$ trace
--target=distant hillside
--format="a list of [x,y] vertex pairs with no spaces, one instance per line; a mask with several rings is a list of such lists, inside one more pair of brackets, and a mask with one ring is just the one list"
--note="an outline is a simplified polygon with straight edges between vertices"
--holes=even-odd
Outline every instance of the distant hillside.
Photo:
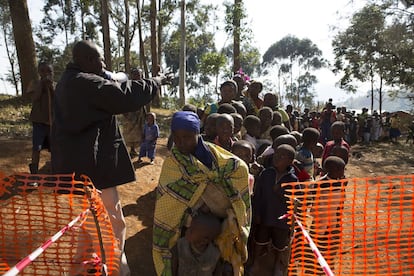
[[[412,113],[414,112],[414,102],[412,102],[407,99],[403,99],[395,98],[397,99],[392,99],[386,95],[385,95],[383,100],[382,111],[387,111],[391,112],[403,110],[401,111],[408,111]],[[358,110],[362,109],[363,107],[367,107],[369,110],[371,105],[371,101],[370,97],[364,96],[358,97],[351,97],[345,101],[340,103],[336,103],[337,106],[345,106],[349,109],[353,109]],[[379,111],[379,106],[378,99],[374,99],[374,109]]]

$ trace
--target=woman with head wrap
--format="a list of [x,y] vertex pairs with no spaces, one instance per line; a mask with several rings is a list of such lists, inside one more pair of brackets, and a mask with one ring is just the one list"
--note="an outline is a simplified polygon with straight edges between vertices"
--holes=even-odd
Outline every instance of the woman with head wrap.
[[153,243],[153,256],[157,275],[171,275],[171,249],[176,243],[178,239],[184,235],[186,229],[190,224],[192,217],[201,212],[212,214],[220,219],[222,226],[222,230],[215,242],[220,251],[223,262],[231,265],[234,275],[241,274],[243,264],[247,258],[246,244],[250,225],[250,200],[248,190],[248,169],[245,163],[233,155],[213,144],[203,141],[199,133],[200,124],[198,116],[193,112],[179,111],[174,114],[171,125],[171,129],[174,142],[171,155],[164,160],[157,190],[157,198],[154,216]]

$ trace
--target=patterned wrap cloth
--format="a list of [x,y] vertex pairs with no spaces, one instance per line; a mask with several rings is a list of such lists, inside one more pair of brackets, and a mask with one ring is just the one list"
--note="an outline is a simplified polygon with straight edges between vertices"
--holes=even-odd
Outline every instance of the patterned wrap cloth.
[[213,144],[204,142],[214,157],[213,170],[208,168],[192,155],[183,155],[174,147],[171,155],[165,159],[161,173],[157,190],[157,197],[154,216],[153,241],[153,258],[157,275],[171,276],[171,249],[180,237],[182,229],[191,215],[209,183],[222,187],[231,203],[231,208],[227,210],[228,217],[222,222],[222,232],[215,241],[221,252],[221,257],[233,266],[234,275],[241,275],[243,264],[247,259],[247,240],[250,229],[250,198],[248,188],[248,169],[246,164],[236,157],[223,149]]

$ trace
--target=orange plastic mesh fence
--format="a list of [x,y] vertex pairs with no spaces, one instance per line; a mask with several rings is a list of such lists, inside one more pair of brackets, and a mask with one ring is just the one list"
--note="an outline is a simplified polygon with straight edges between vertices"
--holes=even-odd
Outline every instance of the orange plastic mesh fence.
[[[333,272],[337,275],[414,275],[414,243],[413,239],[414,231],[414,175],[404,176],[387,176],[371,178],[361,178],[300,183],[300,185],[286,184],[290,205],[289,213],[295,212],[298,218],[307,229],[321,253],[325,258]],[[312,251],[304,238],[300,229],[296,224],[289,268],[289,275],[324,275]]]
[[85,210],[89,209],[94,211],[87,214],[86,218],[65,233],[62,237],[52,244],[37,258],[22,271],[20,275],[102,275],[102,263],[106,264],[109,275],[118,275],[119,267],[119,256],[118,243],[114,236],[109,218],[97,190],[93,186],[89,179],[85,178],[80,181],[75,180],[73,175],[37,175],[23,174],[8,176],[0,173],[0,275],[6,272],[13,266],[43,244]]

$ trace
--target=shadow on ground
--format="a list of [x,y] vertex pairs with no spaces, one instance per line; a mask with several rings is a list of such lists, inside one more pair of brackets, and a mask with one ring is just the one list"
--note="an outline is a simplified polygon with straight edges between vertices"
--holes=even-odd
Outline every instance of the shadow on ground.
[[137,220],[141,222],[144,228],[126,240],[125,251],[128,259],[128,263],[131,270],[131,276],[145,275],[146,276],[156,275],[153,265],[152,254],[152,232],[153,216],[155,205],[155,191],[151,191],[137,199],[136,204],[130,204],[123,207],[124,216],[136,216]]

